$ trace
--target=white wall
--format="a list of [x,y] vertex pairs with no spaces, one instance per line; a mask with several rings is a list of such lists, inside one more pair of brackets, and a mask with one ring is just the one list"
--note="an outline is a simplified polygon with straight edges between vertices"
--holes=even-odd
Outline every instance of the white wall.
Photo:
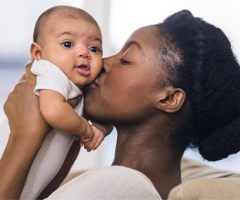
[[239,27],[240,19],[239,6],[237,0],[187,0],[141,0],[143,1],[135,0],[112,0],[111,2],[112,4],[110,22],[110,37],[111,41],[110,44],[113,45],[114,50],[119,50],[125,41],[133,31],[140,27],[161,22],[168,16],[176,12],[184,9],[188,9],[192,12],[194,16],[202,18],[207,21],[219,27],[226,33],[233,45],[235,53],[240,57],[240,25]]
[[[240,21],[239,7],[236,0],[179,0],[170,0],[166,1],[160,0],[92,0],[43,0],[39,1],[25,0],[0,0],[0,6],[1,10],[0,15],[0,57],[10,58],[23,57],[29,57],[29,47],[32,41],[32,36],[34,25],[39,15],[48,8],[57,5],[68,5],[81,7],[86,9],[89,13],[93,15],[100,24],[104,31],[104,36],[109,35],[109,41],[105,41],[104,46],[108,53],[105,55],[107,56],[118,51],[131,33],[136,29],[143,26],[160,22],[168,16],[173,13],[183,9],[189,9],[194,15],[202,18],[209,22],[219,26],[229,37],[233,44],[234,49],[237,55],[239,55],[240,49],[240,43],[238,37],[240,34],[240,28],[238,24]],[[109,1],[111,5],[109,14],[106,9]],[[109,32],[105,31],[109,26]],[[112,52],[108,52],[110,48]]]

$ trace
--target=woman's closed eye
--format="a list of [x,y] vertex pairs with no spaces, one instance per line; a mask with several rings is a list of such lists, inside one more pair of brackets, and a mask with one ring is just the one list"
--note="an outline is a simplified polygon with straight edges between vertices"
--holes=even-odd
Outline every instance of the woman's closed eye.
[[130,62],[121,58],[120,61],[121,64],[125,65],[130,64]]
[[72,48],[73,47],[73,43],[68,41],[64,42],[61,44],[61,45],[67,48]]

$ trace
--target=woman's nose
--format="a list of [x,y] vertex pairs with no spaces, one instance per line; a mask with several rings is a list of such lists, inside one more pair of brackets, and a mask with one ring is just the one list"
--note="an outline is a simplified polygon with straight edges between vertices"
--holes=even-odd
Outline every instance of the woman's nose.
[[113,63],[113,56],[111,57],[103,58],[103,71],[107,73],[111,71]]

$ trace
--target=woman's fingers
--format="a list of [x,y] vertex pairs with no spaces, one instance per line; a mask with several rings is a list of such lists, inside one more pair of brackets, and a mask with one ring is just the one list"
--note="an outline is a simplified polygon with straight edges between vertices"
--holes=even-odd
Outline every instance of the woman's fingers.
[[79,97],[76,97],[76,98],[68,100],[68,102],[70,105],[70,106],[74,108],[76,105],[77,107],[77,105],[79,102]]
[[25,74],[22,74],[18,82],[19,83],[27,81],[26,80],[26,78]]
[[40,136],[44,135],[45,136],[49,130],[50,130],[41,113],[39,107],[38,96],[34,94],[35,80],[35,75],[32,74],[30,70],[32,63],[29,63],[26,67],[26,73],[21,78],[19,82],[15,87],[13,91],[9,94],[8,98],[4,105],[4,111],[9,121],[11,132],[18,135],[18,134],[25,135],[30,135],[39,134]]
[[36,77],[31,71],[31,69],[33,62],[29,62],[26,67],[25,70],[25,74],[26,80],[35,84],[36,82]]
[[25,74],[22,74],[18,82],[19,83],[24,82],[28,80],[32,80],[34,84],[36,81],[36,76],[31,73],[31,69],[33,62],[31,62],[33,61],[29,62],[25,68]]

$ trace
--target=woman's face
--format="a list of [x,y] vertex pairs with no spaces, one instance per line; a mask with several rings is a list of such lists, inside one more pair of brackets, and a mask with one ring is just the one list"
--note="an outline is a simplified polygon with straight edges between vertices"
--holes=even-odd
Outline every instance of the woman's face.
[[97,120],[103,121],[114,124],[123,123],[128,123],[132,124],[139,121],[148,119],[147,117],[152,115],[156,110],[153,105],[156,100],[156,94],[162,89],[160,85],[159,76],[161,69],[161,64],[157,58],[157,47],[160,41],[158,37],[157,27],[153,26],[147,26],[149,27],[144,27],[134,32],[126,42],[122,49],[118,54],[103,60],[103,71],[95,81],[95,82],[90,85],[86,88],[86,94],[85,101],[86,105],[85,109],[89,116]]

